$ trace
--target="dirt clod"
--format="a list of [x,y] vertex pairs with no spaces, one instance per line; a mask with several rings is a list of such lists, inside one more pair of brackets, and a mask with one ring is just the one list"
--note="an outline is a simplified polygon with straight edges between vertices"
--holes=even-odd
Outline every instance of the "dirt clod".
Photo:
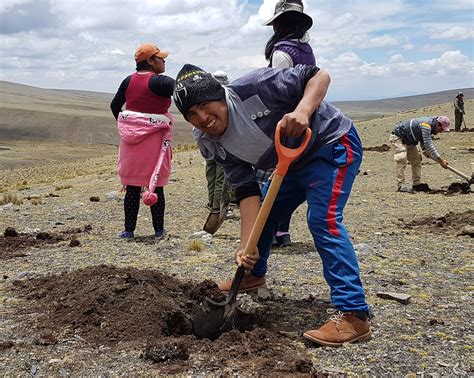
[[80,241],[77,239],[72,239],[69,244],[70,247],[76,247],[81,245]]
[[14,237],[18,236],[18,234],[16,230],[12,227],[7,227],[4,232],[4,237]]
[[145,358],[146,358],[159,363],[171,360],[187,360],[189,357],[189,353],[188,346],[181,339],[176,341],[172,341],[159,344],[151,345],[147,346],[144,353]]

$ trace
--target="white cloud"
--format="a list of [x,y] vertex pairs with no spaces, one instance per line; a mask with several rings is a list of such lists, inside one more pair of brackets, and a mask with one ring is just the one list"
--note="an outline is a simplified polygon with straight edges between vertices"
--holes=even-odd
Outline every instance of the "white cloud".
[[97,38],[92,36],[90,33],[86,32],[81,32],[80,34],[79,32],[79,37],[84,39],[85,40],[89,42],[97,42],[98,40]]
[[444,32],[437,33],[432,36],[433,39],[439,39],[458,40],[462,40],[473,39],[474,37],[474,27],[453,26],[447,30],[443,31]]
[[369,42],[369,47],[381,47],[398,45],[399,44],[398,40],[394,37],[385,34],[385,35],[375,37],[370,39]]
[[[133,55],[138,43],[151,42],[171,52],[166,61],[167,75],[174,77],[184,63],[193,63],[211,71],[223,69],[233,78],[269,63],[264,60],[264,47],[273,29],[261,24],[273,15],[276,0],[263,0],[260,4],[246,0],[110,0],[1,0],[0,10],[9,27],[1,26],[0,55],[1,77],[45,87],[61,87],[114,92],[122,79],[135,69]],[[310,32],[312,45],[319,65],[329,70],[332,76],[331,91],[334,95],[361,96],[360,87],[371,93],[396,93],[403,90],[401,81],[392,85],[380,85],[383,79],[392,83],[392,76],[406,79],[405,84],[423,83],[430,92],[430,79],[444,77],[455,82],[460,75],[472,75],[473,56],[472,45],[472,18],[466,10],[472,9],[472,0],[457,0],[451,10],[445,2],[434,0],[429,7],[421,7],[416,0],[354,0],[343,2],[316,0],[304,0],[306,11],[313,17],[314,25]],[[41,17],[31,18],[35,10]],[[30,15],[25,18],[19,17],[22,13]],[[378,83],[377,91],[373,90],[374,83]],[[360,85],[360,80],[365,80],[365,85]],[[436,38],[436,44],[429,43]]]
[[400,54],[396,54],[392,56],[391,56],[389,60],[389,63],[400,63],[404,62],[404,57]]
[[443,44],[434,44],[428,43],[422,47],[422,51],[425,52],[433,52],[438,53],[450,50],[451,49],[449,45]]

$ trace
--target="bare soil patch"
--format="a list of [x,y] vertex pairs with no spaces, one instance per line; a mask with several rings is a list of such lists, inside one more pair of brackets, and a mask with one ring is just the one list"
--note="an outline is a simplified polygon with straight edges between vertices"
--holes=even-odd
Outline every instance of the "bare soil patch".
[[[89,225],[85,225],[84,227],[71,228],[58,232],[41,231],[28,233],[19,233],[12,227],[7,227],[2,235],[0,235],[0,260],[3,260],[11,258],[28,256],[22,251],[26,249],[38,248],[66,241],[76,240],[76,235],[85,232],[89,232],[93,227]],[[74,246],[75,242],[69,245]]]
[[56,345],[71,337],[79,337],[86,344],[121,349],[137,349],[143,358],[163,365],[161,372],[173,374],[196,368],[200,371],[220,371],[227,366],[242,373],[251,373],[256,370],[265,375],[310,373],[312,369],[311,359],[303,347],[294,345],[304,326],[310,326],[301,322],[301,318],[310,316],[313,322],[315,313],[323,313],[328,306],[311,298],[296,302],[283,298],[263,300],[258,298],[250,299],[258,309],[258,314],[248,315],[247,331],[242,333],[236,330],[224,334],[215,342],[197,339],[192,333],[192,320],[205,296],[221,302],[224,298],[213,281],[207,280],[198,284],[182,281],[158,271],[116,267],[103,265],[76,270],[69,273],[13,282],[12,288],[20,298],[25,300],[18,310],[26,315],[27,323],[22,324],[23,332],[31,335],[40,345]]
[[469,210],[459,213],[451,212],[439,217],[427,217],[420,219],[416,219],[405,224],[407,228],[422,228],[425,230],[432,232],[440,232],[454,234],[458,234],[467,226],[474,226],[474,210]]
[[463,194],[467,194],[472,193],[471,188],[471,184],[467,182],[454,182],[449,185],[446,189],[436,189],[428,190],[427,193],[430,194],[443,194],[448,195]]
[[386,152],[390,150],[390,146],[386,144],[381,144],[383,145],[372,147],[363,147],[363,150],[365,151],[369,151],[382,152],[380,153]]

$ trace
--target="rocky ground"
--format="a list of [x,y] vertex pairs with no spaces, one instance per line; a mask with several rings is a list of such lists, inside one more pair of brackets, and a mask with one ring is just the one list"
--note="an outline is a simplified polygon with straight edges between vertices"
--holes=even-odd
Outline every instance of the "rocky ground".
[[[431,193],[402,194],[395,191],[393,155],[384,147],[395,121],[423,114],[451,114],[448,104],[357,123],[366,150],[364,160],[345,213],[345,219],[359,257],[362,278],[373,313],[373,340],[337,348],[320,348],[303,340],[302,332],[323,323],[330,308],[329,292],[321,273],[321,264],[306,226],[304,205],[294,215],[291,226],[293,246],[274,250],[270,259],[269,290],[240,297],[241,303],[251,303],[254,313],[250,315],[244,332],[231,331],[213,342],[193,337],[191,321],[205,295],[218,296],[214,282],[229,278],[234,272],[232,255],[238,243],[239,219],[227,220],[213,237],[197,235],[206,219],[206,191],[203,162],[197,151],[175,152],[172,180],[166,190],[166,237],[158,242],[153,239],[150,214],[145,206],[141,207],[135,241],[123,241],[116,236],[123,226],[122,197],[115,172],[114,155],[0,171],[3,194],[18,204],[4,203],[0,208],[0,255],[1,265],[0,372],[4,375],[94,375],[169,374],[318,375],[470,375],[474,373],[472,312],[473,280],[472,262],[474,215],[472,192],[447,192],[448,185],[462,181],[432,161],[423,161],[423,178],[435,191]],[[474,147],[474,132],[442,134],[434,143],[454,168],[471,175]],[[391,300],[386,292],[409,295],[410,299]],[[473,107],[470,101],[467,108],[468,117]]]

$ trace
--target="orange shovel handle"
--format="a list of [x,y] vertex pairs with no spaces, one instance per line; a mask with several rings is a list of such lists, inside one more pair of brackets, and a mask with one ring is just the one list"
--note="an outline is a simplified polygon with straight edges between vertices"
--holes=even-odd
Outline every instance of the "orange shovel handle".
[[280,140],[281,126],[277,125],[275,137],[275,147],[277,154],[278,158],[278,162],[275,171],[275,173],[281,176],[285,176],[286,172],[287,172],[290,165],[296,158],[300,156],[307,146],[311,138],[312,133],[311,129],[307,128],[304,140],[298,148],[289,148],[282,145]]

